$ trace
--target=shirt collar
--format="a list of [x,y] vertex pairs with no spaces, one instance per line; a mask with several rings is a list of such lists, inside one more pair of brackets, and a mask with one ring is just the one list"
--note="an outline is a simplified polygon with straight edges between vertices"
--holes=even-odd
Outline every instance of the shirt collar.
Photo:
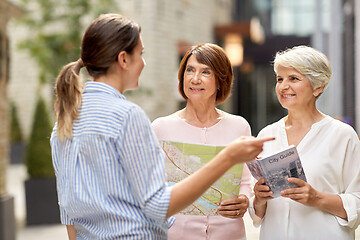
[[105,83],[99,82],[90,81],[85,83],[84,93],[91,93],[102,92],[121,99],[125,99],[127,98],[116,89],[110,85]]

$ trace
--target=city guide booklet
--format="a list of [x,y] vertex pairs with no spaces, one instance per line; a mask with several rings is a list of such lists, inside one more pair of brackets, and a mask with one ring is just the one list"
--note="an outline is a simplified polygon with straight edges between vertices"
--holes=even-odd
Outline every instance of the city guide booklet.
[[[164,140],[160,140],[159,143],[166,155],[165,163],[168,185],[170,186],[184,179],[196,171],[207,163],[221,151],[225,146],[217,146],[197,144],[192,144],[181,142],[170,141]],[[236,164],[230,169],[217,181],[196,201],[185,209],[180,212],[180,214],[187,215],[197,215],[210,216],[219,215],[217,208],[222,200],[238,197],[243,168],[243,164]]]
[[273,197],[279,197],[282,190],[290,188],[295,188],[299,186],[297,184],[288,182],[287,179],[291,177],[294,178],[299,178],[306,181],[306,177],[296,148],[293,144],[287,148],[270,156],[264,157],[266,158],[256,159],[250,162],[247,162],[247,165],[253,177],[257,180],[264,178],[266,183],[270,188],[273,193]]

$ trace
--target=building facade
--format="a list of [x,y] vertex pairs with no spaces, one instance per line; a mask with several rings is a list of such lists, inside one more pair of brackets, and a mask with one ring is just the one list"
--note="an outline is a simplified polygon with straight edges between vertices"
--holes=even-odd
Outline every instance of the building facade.
[[[126,93],[127,97],[144,108],[151,120],[159,116],[170,114],[178,109],[180,97],[177,91],[177,71],[182,54],[191,45],[208,42],[215,42],[214,29],[216,25],[228,23],[232,20],[232,0],[199,0],[195,1],[185,0],[168,1],[164,0],[118,0],[119,8],[118,12],[133,19],[142,26],[142,38],[145,49],[144,57],[147,64],[140,78],[140,89]],[[11,52],[10,63],[10,80],[8,88],[9,99],[15,102],[18,108],[18,113],[25,137],[29,136],[38,85],[38,70],[36,64],[25,51],[18,51],[17,46],[18,42],[25,38],[27,33],[25,28],[12,22],[9,28],[8,33],[11,40],[10,45]],[[51,104],[52,86],[49,85],[44,94]]]
[[[118,0],[118,12],[132,18],[142,26],[142,36],[145,49],[144,57],[147,64],[140,78],[140,86],[138,90],[126,92],[127,97],[144,108],[151,120],[157,117],[169,114],[178,109],[181,98],[177,91],[177,71],[181,57],[189,46],[206,42],[217,43],[225,48],[225,42],[216,36],[216,27],[238,23],[248,23],[255,17],[259,19],[265,33],[265,42],[259,45],[249,44],[248,38],[244,40],[244,63],[240,68],[234,67],[235,73],[242,76],[234,81],[234,93],[224,108],[228,111],[242,115],[248,119],[253,128],[254,135],[265,125],[280,118],[285,113],[279,108],[276,97],[273,93],[271,59],[276,51],[301,44],[310,45],[324,52],[332,62],[333,74],[329,87],[318,101],[318,107],[325,113],[348,122],[359,131],[360,126],[359,91],[359,60],[356,54],[359,50],[355,40],[359,32],[359,7],[355,0],[302,0],[199,0],[195,1],[185,0]],[[25,138],[29,135],[38,86],[38,70],[35,62],[29,57],[28,53],[17,49],[17,43],[27,36],[27,30],[22,26],[10,23],[8,33],[11,53],[10,60],[10,80],[8,86],[8,98],[16,103]],[[43,92],[48,100],[50,110],[53,91],[50,84]]]

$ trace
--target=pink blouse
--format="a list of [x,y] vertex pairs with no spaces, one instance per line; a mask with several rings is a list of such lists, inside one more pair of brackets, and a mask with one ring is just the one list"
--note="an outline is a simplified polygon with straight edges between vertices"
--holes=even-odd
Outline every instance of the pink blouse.
[[[251,130],[247,121],[242,117],[223,112],[223,118],[216,124],[208,128],[201,128],[190,125],[178,116],[178,111],[168,116],[155,119],[152,124],[158,139],[176,141],[197,144],[222,145],[226,145],[240,136],[247,136],[251,135]],[[220,216],[209,216],[181,215],[175,215],[176,220],[173,226],[169,229],[168,236],[170,240],[193,240],[199,240],[203,239],[216,240],[222,239],[231,240],[246,239],[244,223],[242,218],[234,219],[227,218]],[[245,164],[240,187],[240,194],[246,194],[250,199],[251,187],[250,173]]]

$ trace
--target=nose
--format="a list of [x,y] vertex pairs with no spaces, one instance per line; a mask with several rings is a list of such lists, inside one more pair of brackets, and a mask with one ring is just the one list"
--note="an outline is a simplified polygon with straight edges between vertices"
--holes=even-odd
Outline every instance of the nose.
[[191,77],[191,82],[194,84],[199,84],[201,81],[201,76],[199,72],[195,72],[192,78]]
[[285,90],[289,89],[289,85],[287,81],[285,80],[283,80],[280,84],[279,88],[281,89],[279,90]]

